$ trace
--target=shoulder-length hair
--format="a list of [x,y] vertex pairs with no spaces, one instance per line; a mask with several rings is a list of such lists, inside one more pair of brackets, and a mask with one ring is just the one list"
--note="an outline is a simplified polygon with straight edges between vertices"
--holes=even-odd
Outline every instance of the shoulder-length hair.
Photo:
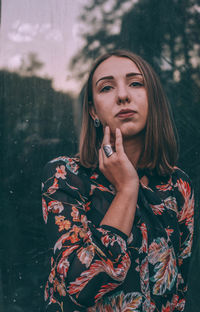
[[136,65],[142,74],[144,79],[144,85],[147,91],[148,105],[148,114],[145,132],[144,146],[138,164],[138,168],[147,169],[151,171],[155,171],[160,175],[167,175],[172,173],[174,165],[176,164],[178,153],[177,148],[176,135],[175,137],[176,130],[172,118],[170,107],[159,79],[151,66],[143,59],[139,56],[129,51],[123,50],[116,50],[105,54],[98,58],[91,69],[85,88],[83,108],[82,128],[80,136],[79,155],[81,164],[88,168],[95,168],[98,164],[98,149],[100,148],[103,136],[103,129],[101,125],[98,129],[94,127],[94,122],[90,114],[90,105],[94,105],[92,87],[92,81],[95,70],[100,64],[111,56],[124,57],[133,61]]

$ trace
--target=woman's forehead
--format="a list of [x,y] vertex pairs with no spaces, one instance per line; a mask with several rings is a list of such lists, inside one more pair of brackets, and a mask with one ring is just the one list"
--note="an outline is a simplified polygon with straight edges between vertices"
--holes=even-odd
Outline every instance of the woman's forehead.
[[104,76],[113,76],[114,78],[120,76],[125,76],[130,73],[136,73],[141,74],[141,73],[136,64],[130,59],[126,57],[111,56],[100,64],[96,69],[93,76],[93,81],[95,81],[99,79]]

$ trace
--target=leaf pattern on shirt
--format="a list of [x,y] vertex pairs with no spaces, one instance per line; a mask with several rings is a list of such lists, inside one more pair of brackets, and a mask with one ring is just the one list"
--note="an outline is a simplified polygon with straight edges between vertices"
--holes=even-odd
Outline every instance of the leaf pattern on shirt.
[[129,293],[125,294],[122,292],[113,295],[109,297],[109,301],[108,299],[103,300],[96,304],[94,308],[89,308],[88,311],[89,312],[137,312],[141,311],[142,295],[141,293],[137,292]]
[[146,253],[147,252],[148,240],[147,232],[147,228],[145,224],[146,223],[142,223],[140,227],[142,234],[142,244],[139,250],[140,254],[141,252],[145,252]]
[[156,205],[150,205],[155,215],[162,215],[162,213],[163,213],[165,208],[163,203]]
[[148,257],[145,257],[142,262],[140,266],[140,276],[141,286],[141,290],[143,294],[147,294],[149,291],[149,266]]
[[98,226],[112,201],[116,191],[99,171],[87,169],[81,166],[78,159],[62,156],[48,163],[45,170],[42,186],[42,208],[44,221],[47,228],[52,253],[51,258],[51,267],[45,290],[45,298],[47,305],[52,312],[76,311],[129,312],[127,311],[154,312],[183,311],[187,289],[187,276],[193,236],[194,199],[192,185],[186,174],[176,167],[173,174],[167,180],[157,176],[151,180],[149,175],[149,187],[144,187],[141,182],[140,186],[142,190],[140,194],[142,200],[138,200],[135,221],[132,231],[128,237],[117,229],[110,227]]
[[68,290],[70,295],[78,293],[85,287],[92,278],[102,272],[106,273],[112,278],[116,281],[123,281],[127,273],[127,269],[129,269],[130,265],[130,260],[127,254],[126,254],[122,257],[122,261],[121,264],[116,267],[114,267],[113,262],[108,259],[103,261],[99,260],[97,260],[91,264],[89,270],[87,270],[81,273],[80,277],[76,278],[75,282],[71,282],[68,288]]
[[184,181],[181,179],[180,178],[177,182],[177,185],[179,190],[183,196],[184,200],[184,204],[181,211],[179,215],[179,222],[185,221],[186,223],[186,225],[190,225],[193,219],[194,209],[194,197],[192,193],[191,195],[191,188],[188,182]]
[[151,244],[149,248],[149,261],[154,267],[155,275],[149,279],[151,279],[155,284],[153,288],[153,293],[157,295],[162,295],[165,293],[166,289],[171,290],[176,280],[177,274],[177,269],[176,258],[172,247],[171,249],[165,239],[162,237],[154,240]]
[[182,232],[181,244],[180,253],[180,259],[184,259],[190,256],[191,255],[192,243],[193,234],[194,220],[194,195],[188,182],[178,178],[177,182],[177,186],[179,191],[182,195],[184,199],[184,203],[182,208],[178,216],[179,221],[182,227],[186,226],[188,230],[188,234]]

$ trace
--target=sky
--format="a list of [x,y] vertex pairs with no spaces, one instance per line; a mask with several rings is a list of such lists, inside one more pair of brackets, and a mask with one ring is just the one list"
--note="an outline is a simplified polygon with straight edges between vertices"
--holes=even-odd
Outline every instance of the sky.
[[71,58],[82,46],[83,42],[79,34],[82,26],[78,18],[84,5],[90,2],[90,0],[2,0],[2,19],[0,33],[0,69],[5,68],[11,71],[17,71],[21,65],[23,59],[26,60],[29,53],[36,53],[38,58],[44,65],[38,73],[44,77],[53,78],[53,87],[58,90],[68,91],[74,93],[78,93],[82,85],[73,79],[72,72],[70,72],[68,66]]

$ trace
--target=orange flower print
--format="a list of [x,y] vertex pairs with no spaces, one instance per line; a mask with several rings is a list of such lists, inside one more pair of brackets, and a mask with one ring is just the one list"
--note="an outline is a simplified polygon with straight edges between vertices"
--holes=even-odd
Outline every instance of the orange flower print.
[[108,188],[103,185],[99,184],[98,183],[97,187],[99,190],[112,193]]
[[93,245],[90,245],[85,248],[81,248],[78,253],[77,255],[79,259],[82,264],[86,264],[85,265],[87,269],[90,265],[94,257],[95,253],[95,249]]
[[157,189],[161,191],[168,191],[172,190],[173,186],[172,182],[172,178],[170,178],[168,182],[166,183],[168,184],[165,184],[157,185],[156,188]]
[[171,310],[171,305],[169,301],[168,301],[166,305],[167,306],[163,306],[162,304],[162,310],[160,311],[165,312],[170,312]]
[[44,198],[42,198],[42,206],[43,216],[45,223],[47,223],[48,215],[48,211],[46,201],[45,202]]
[[65,220],[65,217],[63,216],[55,216],[55,221],[56,219],[55,223],[59,226],[59,231],[68,230],[69,230],[70,226],[71,226],[71,222],[69,220]]
[[47,301],[49,297],[49,283],[47,282],[45,287],[44,296],[45,301]]
[[[52,297],[50,297],[50,303],[57,303],[57,301]],[[50,289],[50,293],[53,293],[53,289],[51,287]]]
[[87,218],[85,215],[81,215],[81,222],[83,226],[84,230],[88,231],[87,230],[87,221],[88,223]]
[[96,185],[92,184],[91,183],[90,194],[91,196],[94,192],[94,190],[98,187]]
[[95,173],[89,178],[92,179],[96,180],[97,179],[99,175],[96,173]]
[[56,201],[50,201],[48,204],[48,211],[52,211],[54,213],[61,213],[64,209],[64,207],[62,203],[58,201],[54,200]]
[[75,224],[70,232],[70,234],[68,238],[67,239],[73,244],[79,242],[80,240],[78,236],[78,234],[80,230]]
[[52,283],[55,277],[55,270],[53,267],[52,269],[49,276],[49,282]]
[[57,178],[66,179],[66,173],[67,175],[65,168],[65,166],[63,165],[59,166],[56,168],[57,173],[56,171],[55,177]]
[[67,258],[66,257],[62,257],[57,266],[57,272],[66,278],[67,274],[70,264]]
[[72,242],[70,243],[75,243],[79,241],[81,239],[79,238],[84,238],[86,237],[86,233],[83,229],[78,227],[79,226],[74,225],[73,227],[73,231],[71,237],[70,235],[69,240]]
[[55,193],[58,188],[58,180],[55,178],[52,186],[49,187],[47,191],[48,194],[52,194]]
[[85,205],[85,210],[87,213],[90,209],[90,206],[88,206],[92,203],[91,202],[87,202]]
[[171,234],[175,231],[172,229],[170,229],[169,227],[165,229],[167,233],[168,239],[169,242],[170,238]]
[[72,206],[72,210],[71,215],[73,217],[73,221],[76,222],[80,222],[79,210],[74,206]]
[[60,296],[66,296],[65,284],[63,282],[59,283],[60,282],[56,279],[54,283],[54,289],[58,289],[57,290]]

